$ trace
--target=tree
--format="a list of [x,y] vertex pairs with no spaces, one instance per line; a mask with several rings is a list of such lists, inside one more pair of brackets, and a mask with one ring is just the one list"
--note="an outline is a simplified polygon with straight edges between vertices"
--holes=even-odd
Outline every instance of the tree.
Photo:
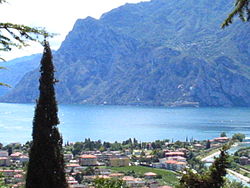
[[[53,35],[54,34],[50,34],[44,30],[45,29],[39,28],[31,27],[19,24],[7,23],[1,23],[0,21],[0,51],[11,51],[13,47],[21,48],[27,46],[29,41],[34,41],[39,42],[42,40],[39,40],[39,36],[46,37],[52,37]],[[9,85],[0,82],[0,86],[5,86],[10,87]],[[5,0],[0,0],[0,4],[4,3],[7,1]],[[5,61],[3,57],[2,58],[0,54],[0,60]],[[0,65],[0,69],[5,69],[5,67],[1,66]]]
[[233,140],[237,140],[241,142],[242,142],[245,137],[245,135],[241,133],[235,133],[232,137]]
[[222,25],[222,28],[226,28],[225,27],[230,25],[232,22],[234,17],[238,15],[240,19],[244,22],[246,21],[250,21],[250,0],[236,0],[235,4],[235,8],[234,9],[228,16],[225,20]]
[[211,144],[210,140],[207,140],[206,145],[206,149],[210,149],[211,148]]
[[119,179],[110,179],[98,178],[96,179],[95,179],[94,183],[94,187],[97,188],[126,188],[127,186],[126,187],[125,182]]
[[219,135],[222,137],[227,137],[226,133],[224,132],[223,132]]
[[225,182],[225,177],[227,173],[225,169],[229,167],[228,159],[228,155],[226,151],[229,148],[225,145],[222,149],[219,157],[215,159],[214,163],[210,166],[209,170],[201,174],[193,172],[192,170],[187,170],[187,171],[181,178],[180,183],[181,184],[176,187],[181,188],[219,188],[223,186]]
[[62,138],[59,133],[57,126],[59,124],[59,120],[57,114],[58,111],[55,96],[54,86],[55,82],[54,75],[54,67],[52,61],[52,54],[48,42],[44,41],[44,51],[41,63],[40,73],[41,72],[39,91],[40,89],[40,95],[36,106],[35,113],[33,121],[33,132],[32,134],[33,140],[30,152],[30,160],[28,166],[26,182],[26,188],[66,188],[67,186],[65,175],[64,166],[64,162],[62,150]]

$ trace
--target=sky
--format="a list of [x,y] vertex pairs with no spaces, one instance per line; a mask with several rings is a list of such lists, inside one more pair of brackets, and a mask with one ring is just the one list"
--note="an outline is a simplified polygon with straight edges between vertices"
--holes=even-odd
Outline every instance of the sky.
[[[40,27],[44,28],[49,32],[58,34],[57,36],[50,40],[51,48],[55,50],[59,48],[61,43],[65,38],[69,31],[71,31],[76,20],[80,18],[86,18],[88,15],[97,19],[104,13],[109,11],[126,3],[137,3],[143,1],[150,1],[148,0],[70,0],[72,1],[64,0],[8,0],[8,2],[0,5],[0,22],[7,22],[26,25],[34,27]],[[36,53],[42,53],[43,50],[40,44],[35,43],[31,43],[30,46],[23,49],[15,49],[9,52],[1,52],[0,56],[6,59],[6,60],[10,60],[15,58],[33,54]]]

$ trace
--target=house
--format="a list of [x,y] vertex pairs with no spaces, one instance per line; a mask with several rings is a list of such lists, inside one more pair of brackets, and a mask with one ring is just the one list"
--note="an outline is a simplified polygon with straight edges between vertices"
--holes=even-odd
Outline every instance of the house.
[[173,160],[167,160],[164,165],[165,168],[169,170],[180,171],[184,169],[186,167],[187,163],[185,162],[181,162]]
[[27,163],[29,161],[29,157],[24,155],[23,155],[19,157],[20,162],[23,163]]
[[126,184],[130,187],[144,187],[146,183],[140,178],[135,178],[131,176],[125,176],[121,179],[126,182]]
[[73,186],[71,185],[77,185],[78,183],[75,179],[74,177],[70,176],[68,177],[67,178],[67,182],[70,188],[71,187]]
[[155,168],[163,168],[163,164],[161,163],[152,163],[152,167]]
[[248,158],[248,157],[243,156],[239,158],[239,163],[242,165],[246,165],[250,164],[250,162]]
[[204,149],[206,147],[204,145],[197,143],[198,144],[194,144],[194,148],[199,149]]
[[23,154],[19,152],[17,152],[10,155],[11,160],[19,160],[20,158]]
[[84,154],[86,155],[81,155],[79,158],[79,162],[81,166],[93,166],[97,165],[97,157],[94,155],[88,155]]
[[3,150],[0,150],[0,157],[8,157],[8,152]]
[[0,157],[0,166],[10,166],[10,162],[9,157]]
[[80,167],[80,165],[79,164],[71,163],[66,165],[66,170],[70,170],[69,171],[73,170],[78,167]]
[[173,157],[168,157],[167,160],[173,160],[181,162],[186,162],[186,158],[184,157],[179,156],[175,156]]
[[124,176],[124,174],[122,173],[113,173],[109,175],[111,178],[120,178]]
[[157,177],[157,174],[152,172],[148,172],[144,173],[145,178],[148,179],[153,179]]
[[95,169],[95,174],[102,175],[110,175],[111,174],[111,170],[109,169],[103,168],[99,168],[101,169]]
[[25,179],[23,175],[21,174],[18,174],[14,175],[14,181],[15,183],[24,182]]
[[165,157],[172,157],[179,156],[184,157],[185,155],[185,153],[180,151],[175,151],[177,152],[167,152],[165,153]]
[[125,156],[120,156],[122,157],[114,157],[109,159],[109,165],[115,167],[129,166],[130,160],[129,158]]
[[212,140],[209,141],[214,144],[215,143],[225,143],[229,141],[230,139],[227,137],[219,137],[215,138]]
[[73,159],[73,154],[64,154],[64,159],[67,163],[68,162]]

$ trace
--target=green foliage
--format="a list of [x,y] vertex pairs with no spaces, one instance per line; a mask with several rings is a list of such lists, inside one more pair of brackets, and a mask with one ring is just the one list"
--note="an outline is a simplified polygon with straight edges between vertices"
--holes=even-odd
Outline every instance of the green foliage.
[[242,142],[245,137],[245,134],[239,133],[235,133],[232,137],[233,140],[237,140],[241,142]]
[[232,22],[234,17],[238,15],[240,19],[244,22],[249,21],[250,19],[250,8],[249,10],[250,1],[248,0],[236,0],[235,4],[235,8],[234,9],[228,16],[224,22],[223,21],[222,28],[223,28],[230,25]]
[[[28,46],[28,42],[30,41],[41,42],[41,38],[40,40],[39,37],[51,37],[55,34],[49,34],[49,33],[44,30],[46,29],[31,27],[20,24],[6,23],[1,23],[0,21],[0,51],[11,51],[13,47],[21,48],[24,47]],[[10,87],[8,84],[2,83],[0,81],[0,86],[3,86]],[[0,0],[0,4],[6,2],[6,0]],[[1,56],[0,54],[0,60],[5,61]],[[4,69],[4,67],[0,67],[0,69]]]
[[6,187],[4,181],[4,177],[2,173],[0,173],[0,188],[5,188]]
[[210,140],[207,140],[206,145],[206,149],[210,149],[211,148],[211,144]]
[[92,167],[87,167],[84,171],[84,175],[89,176],[90,175],[94,175],[95,173],[95,169]]
[[222,137],[227,137],[226,133],[224,132],[223,132],[219,135]]
[[99,179],[95,179],[94,183],[94,187],[97,188],[126,188],[125,182],[121,180],[117,179],[111,179],[97,178]]
[[226,151],[228,149],[227,147],[223,147],[222,149],[219,157],[215,159],[214,163],[210,166],[209,170],[203,173],[196,173],[191,170],[187,170],[183,175],[180,181],[180,185],[176,187],[181,188],[217,188],[222,187],[225,181],[226,170],[229,166],[228,159],[229,156]]
[[240,182],[226,180],[225,184],[221,187],[224,188],[247,188],[247,186],[245,186]]
[[26,182],[26,188],[66,188],[67,186],[65,175],[64,166],[64,162],[62,148],[62,139],[57,127],[59,120],[57,114],[58,111],[55,96],[54,85],[55,81],[54,74],[54,68],[52,60],[52,54],[48,42],[44,41],[44,51],[41,63],[40,73],[41,72],[39,91],[40,89],[40,95],[36,106],[34,119],[33,122],[33,140],[30,151],[30,158],[28,166]]

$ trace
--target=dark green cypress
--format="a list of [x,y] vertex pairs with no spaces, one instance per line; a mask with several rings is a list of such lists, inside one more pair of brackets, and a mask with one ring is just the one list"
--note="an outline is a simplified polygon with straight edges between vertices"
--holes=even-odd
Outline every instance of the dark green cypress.
[[40,71],[41,73],[39,91],[40,89],[40,95],[36,106],[35,113],[33,121],[33,132],[32,134],[33,140],[30,152],[30,160],[28,166],[26,181],[26,188],[66,188],[67,186],[65,175],[63,154],[62,151],[62,138],[58,130],[57,125],[59,124],[59,120],[57,114],[58,111],[54,88],[55,81],[54,76],[54,68],[52,60],[52,55],[49,44],[45,40],[44,45],[44,51],[43,56],[41,60],[41,66]]

